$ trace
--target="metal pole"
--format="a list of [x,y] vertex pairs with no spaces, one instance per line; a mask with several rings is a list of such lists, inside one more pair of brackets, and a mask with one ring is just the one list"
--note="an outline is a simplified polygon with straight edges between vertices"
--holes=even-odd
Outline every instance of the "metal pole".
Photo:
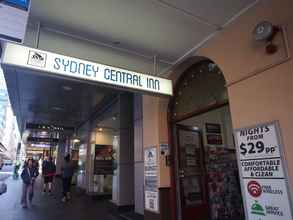
[[41,22],[38,22],[37,26],[37,30],[35,42],[35,48],[37,48],[38,50],[39,46],[40,33],[41,27]]
[[153,69],[154,73],[154,75],[157,75],[157,55],[154,55],[153,59],[154,63]]

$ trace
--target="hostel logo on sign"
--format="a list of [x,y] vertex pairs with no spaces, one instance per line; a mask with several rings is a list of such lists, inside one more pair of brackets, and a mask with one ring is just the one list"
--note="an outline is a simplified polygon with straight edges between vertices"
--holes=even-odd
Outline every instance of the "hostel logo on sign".
[[256,181],[250,181],[247,186],[247,189],[249,193],[252,197],[256,197],[255,198],[260,196],[262,193],[262,188],[260,184]]
[[30,50],[29,53],[28,61],[28,65],[37,66],[35,67],[40,67],[44,68],[46,66],[46,62],[47,56],[45,53],[38,52]]
[[154,156],[152,152],[153,151],[149,151],[148,156],[148,160],[151,161],[153,160]]

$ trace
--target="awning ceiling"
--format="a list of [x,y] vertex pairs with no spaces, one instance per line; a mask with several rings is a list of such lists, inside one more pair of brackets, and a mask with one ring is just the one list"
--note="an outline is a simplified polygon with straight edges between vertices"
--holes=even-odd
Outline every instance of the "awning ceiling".
[[[119,1],[115,0],[100,0],[96,1],[90,0],[77,1],[59,0],[44,0],[40,1],[32,1],[32,6],[30,18],[30,22],[41,22],[42,26],[85,38],[102,44],[113,50],[119,50],[145,57],[157,56],[160,61],[171,66],[196,50],[204,42],[228,24],[248,8],[259,2],[255,0],[227,0],[223,1],[215,0],[142,0],[138,1],[128,0]],[[93,111],[106,100],[112,98],[117,91],[110,89],[99,87],[95,85],[45,76],[32,71],[13,67],[5,67],[4,70],[12,106],[17,117],[19,127],[23,130],[26,122],[52,124],[63,126],[77,127],[91,116]]]
[[114,97],[117,91],[99,87],[95,85],[52,77],[42,75],[31,70],[12,67],[4,67],[4,71],[11,103],[18,121],[19,126],[23,131],[26,123],[49,124],[76,128],[81,124],[90,118],[91,114],[97,110],[100,104],[106,100]]
[[128,0],[119,1],[115,0],[85,0],[81,1],[73,0],[68,5],[68,0],[44,0],[40,1],[32,1],[31,21],[40,21],[43,27],[48,27],[56,29],[63,32],[69,33],[86,38],[110,47],[125,50],[137,54],[149,57],[157,55],[159,60],[169,64],[173,64],[184,56],[198,47],[217,31],[224,28],[228,23],[232,21],[248,8],[258,2],[258,0],[152,0],[142,0],[138,1]]

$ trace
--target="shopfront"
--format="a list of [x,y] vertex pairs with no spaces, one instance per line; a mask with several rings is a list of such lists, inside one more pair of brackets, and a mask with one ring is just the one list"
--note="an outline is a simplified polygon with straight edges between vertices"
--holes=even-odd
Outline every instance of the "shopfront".
[[[32,119],[39,123],[65,123],[74,127],[74,136],[80,139],[77,145],[73,144],[73,153],[80,168],[76,183],[90,194],[112,194],[112,201],[119,206],[135,205],[135,211],[141,214],[148,220],[292,220],[293,159],[293,134],[292,112],[293,100],[293,70],[292,51],[293,27],[292,0],[272,1],[255,1],[251,8],[244,9],[218,28],[201,43],[191,49],[187,47],[180,52],[180,58],[171,62],[170,69],[163,65],[169,71],[163,72],[166,78],[120,68],[89,61],[98,59],[100,50],[90,44],[77,44],[74,39],[63,40],[55,44],[56,36],[40,41],[53,51],[61,44],[68,45],[61,54],[13,44],[3,44],[2,64],[7,80],[13,107],[20,121],[20,128],[24,129],[25,123]],[[178,27],[186,23],[185,16],[198,20],[196,16],[184,10]],[[182,38],[178,39],[178,44],[184,44],[186,33],[173,28]],[[154,64],[145,72],[157,72],[157,54],[154,58]],[[118,101],[106,111],[99,111],[118,97]],[[191,38],[197,38],[197,29],[192,24],[185,29],[195,30]],[[171,43],[161,46],[177,51],[176,45]],[[266,29],[270,32],[267,38],[259,40]],[[131,57],[130,62],[121,66],[135,68]],[[119,109],[116,113],[109,111],[115,105]],[[47,100],[34,98],[36,93]],[[172,14],[166,17],[167,27]],[[29,119],[23,117],[28,113],[32,113]],[[117,56],[112,56],[112,62],[116,62]],[[119,58],[125,58],[125,54],[119,54]],[[134,93],[130,99],[127,92]],[[40,39],[37,35],[37,48]],[[265,27],[258,24],[270,24]],[[164,30],[164,24],[158,30]],[[58,151],[66,147],[61,146]],[[46,36],[47,30],[42,33]]]
[[[27,123],[47,125],[59,128],[71,127],[71,132],[57,139],[58,148],[56,148],[57,168],[57,174],[60,174],[64,156],[70,154],[77,168],[77,173],[72,182],[89,195],[94,197],[100,196],[108,198],[116,205],[130,211],[134,210],[142,215],[144,211],[143,206],[144,201],[143,188],[143,169],[142,142],[139,135],[142,129],[141,118],[141,92],[155,96],[172,96],[172,82],[168,79],[119,68],[37,49],[6,42],[3,46],[1,65],[4,71],[13,108],[19,121],[20,129],[24,133]],[[42,126],[38,131],[47,131],[51,129]],[[25,108],[20,108],[19,101],[24,104]],[[36,96],[46,98],[32,98]]]
[[[169,78],[173,80],[174,98],[159,98],[144,96],[143,102],[144,146],[145,150],[152,146],[156,146],[158,155],[157,165],[158,169],[158,197],[154,197],[160,206],[156,211],[145,207],[145,219],[170,219],[174,220],[203,219],[241,219],[252,220],[281,219],[292,220],[292,181],[293,171],[291,158],[293,154],[291,147],[292,143],[292,74],[292,13],[286,9],[292,2],[261,1],[258,5],[230,24],[225,30],[220,32],[211,40],[197,50],[194,56],[187,57],[169,73]],[[278,29],[272,42],[256,42],[253,31],[262,20],[270,21]],[[277,51],[269,53],[265,47],[270,43],[277,45]],[[153,106],[150,111],[148,106]],[[165,145],[167,150],[162,150]]]
[[232,123],[227,92],[225,85],[225,80],[220,69],[216,64],[209,60],[203,59],[190,67],[183,73],[175,87],[175,93],[170,105],[170,124],[172,132],[171,138],[174,158],[174,162],[171,167],[172,176],[173,178],[171,183],[177,202],[176,206],[179,207],[177,215],[180,215],[182,220],[189,220],[194,219],[195,215],[198,219],[209,219],[213,220],[224,219],[244,219],[244,210],[242,205],[242,201],[238,171],[235,145],[233,139],[233,134]]

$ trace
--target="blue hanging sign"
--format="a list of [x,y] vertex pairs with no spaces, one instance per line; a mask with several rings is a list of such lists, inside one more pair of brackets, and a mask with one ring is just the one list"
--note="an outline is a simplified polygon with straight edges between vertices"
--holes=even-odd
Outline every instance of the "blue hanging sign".
[[4,0],[4,3],[11,6],[16,7],[20,9],[22,9],[28,11],[29,7],[30,0]]

